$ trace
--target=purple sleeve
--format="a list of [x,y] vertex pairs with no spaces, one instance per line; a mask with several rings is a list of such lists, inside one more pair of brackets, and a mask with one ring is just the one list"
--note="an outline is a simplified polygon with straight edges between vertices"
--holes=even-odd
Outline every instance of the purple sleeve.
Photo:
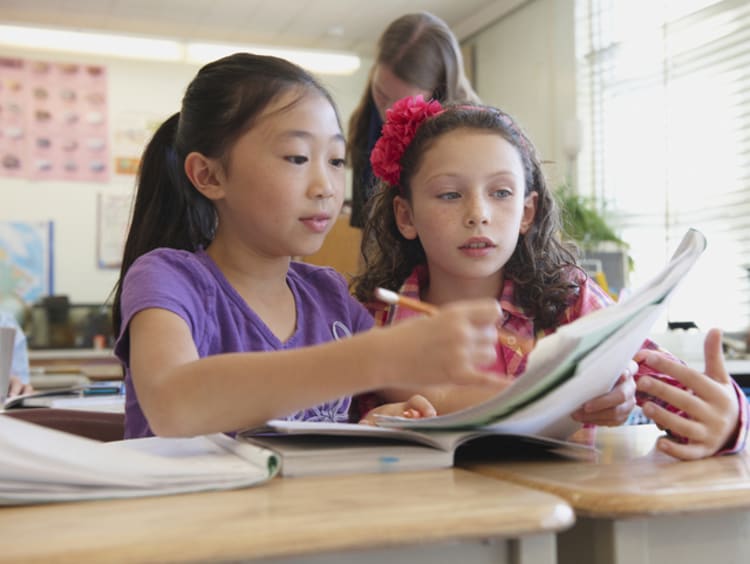
[[138,258],[129,269],[124,279],[121,300],[121,311],[122,319],[120,333],[115,344],[115,353],[126,365],[129,355],[129,323],[138,312],[151,308],[165,309],[176,314],[185,320],[194,336],[202,331],[200,320],[210,318],[211,312],[206,312],[206,305],[213,302],[205,299],[205,292],[210,291],[208,285],[202,283],[196,272],[200,272],[191,261],[192,254],[187,252],[167,255],[154,251]]

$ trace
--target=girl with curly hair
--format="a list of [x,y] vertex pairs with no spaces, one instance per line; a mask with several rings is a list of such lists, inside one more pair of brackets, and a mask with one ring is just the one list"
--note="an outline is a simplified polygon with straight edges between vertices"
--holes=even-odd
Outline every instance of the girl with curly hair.
[[[371,156],[373,172],[382,182],[373,198],[362,242],[364,271],[352,281],[356,297],[367,304],[378,325],[388,325],[419,314],[409,308],[375,302],[375,289],[379,287],[438,306],[466,298],[497,298],[503,311],[493,371],[509,376],[487,386],[439,386],[417,390],[381,391],[374,402],[397,402],[415,393],[424,397],[420,408],[413,399],[403,414],[415,417],[455,411],[499,393],[525,370],[528,355],[540,338],[586,314],[611,304],[611,298],[577,266],[575,248],[562,241],[558,208],[547,185],[534,146],[512,117],[496,108],[474,105],[443,105],[418,96],[401,99],[388,111],[386,123]],[[707,376],[691,370],[647,340],[635,360],[625,369],[610,392],[586,402],[571,417],[586,425],[618,425],[624,423],[636,402],[636,385],[651,395],[638,398],[648,416],[692,443],[692,447],[667,440],[662,449],[679,457],[692,458],[741,449],[747,426],[747,406],[739,389],[714,365]],[[685,398],[706,392],[710,399],[697,408]],[[712,350],[708,358],[721,358],[717,335],[709,338]],[[359,405],[364,412],[369,406],[364,398]],[[399,410],[398,402],[388,409]]]

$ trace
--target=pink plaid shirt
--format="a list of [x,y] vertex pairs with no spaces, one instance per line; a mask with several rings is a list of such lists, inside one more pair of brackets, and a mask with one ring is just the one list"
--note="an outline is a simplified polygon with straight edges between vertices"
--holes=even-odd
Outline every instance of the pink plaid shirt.
[[[515,301],[515,286],[513,281],[505,280],[499,300],[503,313],[503,321],[499,331],[506,336],[503,344],[498,343],[496,363],[492,367],[493,371],[518,377],[524,372],[529,353],[533,348],[537,339],[554,332],[554,328],[547,329],[534,333],[534,319],[526,315],[522,307]],[[587,278],[580,283],[580,291],[576,300],[567,307],[560,319],[560,326],[569,323],[591,312],[611,305],[614,301],[593,280]],[[740,387],[735,383],[735,387],[740,410],[738,426],[736,434],[718,454],[727,454],[737,452],[744,448],[750,422],[748,402]],[[375,320],[376,325],[383,326],[411,317],[422,315],[409,309],[377,302],[365,304]],[[421,295],[420,288],[427,283],[427,270],[423,267],[419,267],[406,280],[398,293],[419,300]],[[657,377],[674,385],[683,387],[679,382],[668,376],[654,370],[645,363],[640,363],[635,379],[645,375]],[[642,349],[656,350],[674,360],[679,360],[650,340],[645,340]],[[638,393],[635,398],[640,406],[649,398]],[[679,414],[679,409],[660,401],[656,401],[664,407]]]

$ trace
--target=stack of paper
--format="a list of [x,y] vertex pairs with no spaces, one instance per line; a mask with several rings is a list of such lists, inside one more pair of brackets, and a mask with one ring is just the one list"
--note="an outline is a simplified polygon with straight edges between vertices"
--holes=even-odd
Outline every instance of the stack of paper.
[[185,439],[150,438],[104,443],[91,440],[0,415],[0,504],[39,503],[57,501],[134,497],[241,488],[265,482],[275,475],[279,465],[276,455],[265,449],[218,434]]

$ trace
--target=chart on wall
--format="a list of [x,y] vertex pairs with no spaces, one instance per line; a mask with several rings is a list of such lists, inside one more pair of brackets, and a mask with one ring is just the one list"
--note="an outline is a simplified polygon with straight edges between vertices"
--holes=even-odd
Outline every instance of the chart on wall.
[[132,192],[122,193],[100,192],[97,196],[97,259],[98,267],[104,269],[119,269],[122,259],[125,241],[128,232],[130,210],[132,199]]
[[0,221],[0,296],[16,295],[28,304],[36,302],[42,297],[53,293],[53,223],[49,221]]
[[110,173],[107,109],[107,74],[104,66],[70,63],[60,63],[12,58],[0,58],[0,175],[42,180],[107,181]]

